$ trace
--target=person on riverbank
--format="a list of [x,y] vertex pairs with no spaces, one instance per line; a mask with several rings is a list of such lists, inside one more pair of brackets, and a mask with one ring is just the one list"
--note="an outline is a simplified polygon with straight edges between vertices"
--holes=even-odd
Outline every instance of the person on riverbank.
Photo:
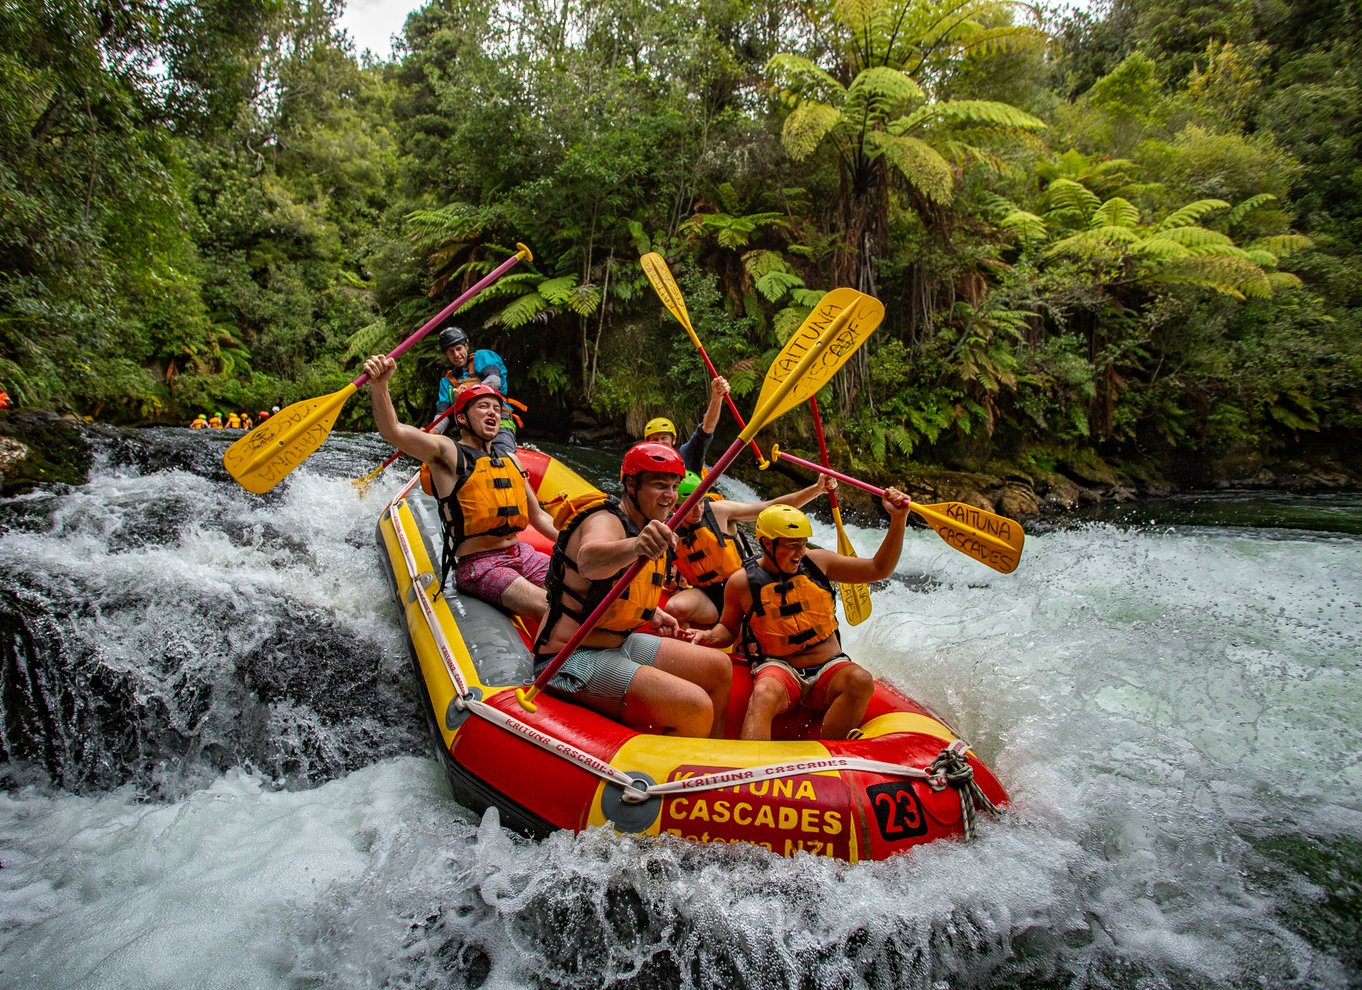
[[0,387],[0,410],[6,410],[11,408],[12,403],[8,392],[2,387]]
[[[514,454],[516,446],[516,420],[507,405],[509,393],[508,373],[505,363],[497,352],[489,349],[477,349],[470,354],[469,338],[463,329],[454,325],[446,325],[439,333],[439,346],[451,368],[441,379],[436,404],[436,418],[452,406],[460,390],[476,384],[488,385],[503,396],[503,413],[492,449],[499,454],[506,456]],[[439,428],[441,432],[448,432],[451,428],[447,419]]]
[[205,413],[200,413],[189,423],[189,428],[197,430],[209,428],[209,421]]
[[223,418],[221,412],[216,412],[208,419],[208,426],[212,429],[223,429]]
[[[800,508],[822,493],[834,493],[837,488],[837,480],[824,476],[803,489],[760,502],[702,499],[676,528],[677,542],[675,556],[676,570],[689,586],[669,597],[667,609],[684,628],[710,628],[718,621],[723,610],[726,580],[741,568],[745,558],[752,555],[736,524],[756,520],[762,511],[773,505],[782,504]],[[678,498],[684,502],[700,483],[700,477],[689,472],[678,488]]]
[[772,720],[799,704],[823,715],[821,738],[844,739],[859,726],[874,688],[872,676],[841,651],[832,582],[867,584],[890,576],[900,557],[910,501],[900,490],[890,487],[880,500],[891,520],[883,542],[872,558],[858,558],[806,546],[813,530],[805,513],[788,505],[767,506],[758,517],[755,529],[763,552],[732,575],[726,584],[723,613],[717,626],[694,637],[696,644],[721,647],[740,637],[740,646],[752,662],[753,687],[741,734],[743,739],[770,740]]
[[637,558],[646,562],[623,594],[616,599],[547,685],[547,691],[583,705],[641,731],[688,736],[722,737],[732,676],[731,662],[723,652],[693,645],[672,616],[659,607],[668,555],[676,538],[664,522],[677,501],[677,487],[685,472],[677,450],[660,443],[640,442],[625,452],[620,471],[623,499],[606,498],[581,510],[564,526],[555,545],[548,583],[549,609],[535,644],[536,672],[549,663]]
[[529,525],[551,540],[557,538],[558,530],[537,499],[527,473],[513,454],[499,454],[492,446],[500,427],[503,397],[494,389],[481,383],[462,390],[454,400],[452,419],[460,433],[458,441],[437,432],[428,432],[399,422],[387,386],[396,365],[393,359],[376,354],[365,361],[375,422],[385,440],[428,466],[433,496],[437,497],[444,536],[441,588],[453,569],[458,589],[523,616],[542,617],[549,606],[543,588],[549,567],[549,556],[520,542],[517,535]]
[[[722,376],[712,379],[709,403],[700,424],[684,444],[679,447],[685,470],[700,475],[722,411],[724,397],[729,393],[729,383]],[[672,447],[677,447],[678,435],[675,424],[668,418],[658,416],[645,423],[643,441],[662,443]]]

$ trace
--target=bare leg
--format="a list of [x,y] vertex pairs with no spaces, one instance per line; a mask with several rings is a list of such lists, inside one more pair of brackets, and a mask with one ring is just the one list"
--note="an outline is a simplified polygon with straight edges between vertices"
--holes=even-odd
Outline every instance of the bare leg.
[[514,614],[536,618],[542,618],[547,612],[547,602],[545,590],[523,577],[517,577],[504,591],[501,598],[501,605]]
[[697,589],[691,588],[670,596],[665,610],[675,617],[683,628],[693,628],[710,629],[720,620],[718,613],[709,597]]
[[756,679],[741,732],[741,738],[751,740],[769,740],[771,736],[771,723],[774,718],[788,710],[791,706],[788,693],[784,685],[774,678],[767,676]]
[[662,639],[654,668],[673,675],[699,687],[708,696],[711,706],[712,724],[696,735],[707,735],[713,738],[722,738],[732,680],[732,663],[728,655],[718,650],[694,645],[681,640]]
[[845,739],[850,731],[858,726],[864,716],[874,689],[874,682],[869,672],[854,664],[849,664],[834,673],[828,692],[829,704],[823,720],[822,739]]
[[632,727],[667,735],[704,737],[713,720],[713,708],[709,698],[701,687],[653,667],[644,667],[638,670],[631,681],[625,699],[622,721]]

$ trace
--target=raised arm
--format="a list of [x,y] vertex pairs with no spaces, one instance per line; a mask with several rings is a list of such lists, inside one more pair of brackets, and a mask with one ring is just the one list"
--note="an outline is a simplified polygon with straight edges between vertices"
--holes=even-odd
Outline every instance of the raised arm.
[[810,550],[809,554],[830,579],[840,583],[863,584],[884,579],[891,575],[901,555],[907,517],[911,499],[897,488],[890,487],[885,490],[881,503],[891,519],[882,543],[872,558],[848,557],[823,549]]
[[675,535],[663,522],[649,521],[637,537],[626,537],[620,521],[606,512],[596,512],[582,524],[577,553],[578,572],[590,581],[607,578],[631,564],[637,558],[654,559],[675,543]]
[[711,381],[711,393],[708,405],[701,424],[703,431],[708,434],[714,434],[723,408],[724,398],[729,392],[729,384],[725,378],[718,376]]
[[837,490],[837,480],[826,476],[822,476],[811,484],[802,489],[761,502],[741,502],[733,500],[726,500],[714,502],[711,507],[721,528],[731,532],[729,523],[739,521],[747,522],[754,521],[763,509],[775,504],[784,504],[798,508],[803,506],[824,492],[831,494]]
[[423,462],[448,459],[451,440],[438,433],[427,433],[415,427],[399,422],[389,392],[388,386],[396,365],[394,360],[381,355],[373,355],[365,361],[364,368],[369,377],[368,384],[375,423],[381,436],[404,453]]

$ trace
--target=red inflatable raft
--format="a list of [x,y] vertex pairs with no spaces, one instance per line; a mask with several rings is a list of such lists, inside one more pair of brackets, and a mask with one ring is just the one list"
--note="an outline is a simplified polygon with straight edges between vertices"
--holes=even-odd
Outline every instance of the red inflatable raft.
[[[532,663],[524,625],[492,606],[453,590],[438,594],[440,534],[433,503],[412,481],[386,507],[378,523],[378,542],[403,617],[436,748],[455,799],[477,813],[496,806],[505,826],[534,835],[606,825],[622,833],[667,834],[704,842],[747,842],[786,856],[801,852],[847,860],[882,859],[920,843],[948,837],[972,837],[975,814],[1005,803],[1006,792],[993,774],[943,720],[890,686],[879,681],[857,740],[819,741],[819,717],[799,709],[774,724],[779,741],[759,742],[736,739],[752,686],[748,666],[735,662],[726,740],[667,737],[637,732],[592,711],[543,693],[536,700],[537,712],[527,713],[517,702],[514,689],[532,681]],[[548,455],[523,448],[519,455],[533,478],[541,502],[552,511],[593,488],[577,474]]]

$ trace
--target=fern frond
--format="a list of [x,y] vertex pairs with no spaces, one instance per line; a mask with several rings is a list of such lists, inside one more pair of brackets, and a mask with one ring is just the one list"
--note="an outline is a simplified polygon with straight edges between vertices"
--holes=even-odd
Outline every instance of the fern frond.
[[346,338],[347,347],[344,357],[345,361],[368,356],[377,352],[388,333],[387,324],[382,318],[368,324]]
[[985,28],[972,32],[960,45],[963,55],[968,56],[1002,53],[1022,53],[1043,54],[1050,43],[1050,37],[1037,29],[1022,25]]
[[925,94],[919,85],[903,72],[886,66],[873,66],[859,73],[849,87],[845,106],[847,115],[858,118],[864,113],[874,120],[886,120],[895,114],[900,113],[909,105],[918,103],[925,99]]
[[1188,255],[1187,249],[1182,245],[1174,241],[1157,236],[1144,239],[1133,245],[1131,251],[1133,255],[1149,261],[1163,261],[1173,258],[1184,257]]
[[1303,282],[1294,273],[1277,271],[1268,274],[1268,281],[1274,293],[1279,290],[1291,288],[1302,288]]
[[903,134],[929,127],[991,126],[1010,131],[1034,131],[1046,128],[1045,122],[1013,106],[1002,102],[982,100],[944,100],[927,104],[887,125],[891,133]]
[[895,136],[881,132],[871,132],[866,135],[866,144],[875,152],[883,156],[906,181],[925,196],[937,203],[948,203],[952,197],[954,189],[954,173],[947,161],[930,145],[918,138],[907,136]]
[[578,276],[575,274],[546,280],[538,284],[537,291],[550,305],[559,306],[567,304],[571,292],[578,282]]
[[1224,234],[1197,226],[1188,226],[1163,229],[1158,232],[1161,238],[1178,243],[1190,249],[1199,249],[1215,245],[1227,245],[1234,246],[1232,240]]
[[1067,178],[1060,178],[1053,181],[1047,188],[1042,198],[1049,211],[1060,211],[1071,210],[1076,211],[1087,217],[1102,204],[1098,196],[1079,183]]
[[1230,203],[1217,199],[1203,199],[1189,203],[1174,211],[1156,225],[1155,231],[1160,231],[1189,226],[1197,225],[1205,215],[1215,210],[1229,208]]
[[1279,259],[1314,246],[1312,239],[1304,235],[1290,234],[1284,234],[1259,238],[1247,246],[1251,250],[1260,249],[1270,251]]
[[845,88],[831,75],[810,60],[787,53],[780,53],[770,58],[764,69],[764,75],[782,90],[782,96],[787,99],[796,96],[816,97],[825,102],[841,103],[845,95]]
[[758,249],[746,253],[742,256],[743,268],[752,279],[758,279],[771,272],[789,272],[790,269],[780,252],[766,249]]
[[811,100],[806,100],[798,104],[785,120],[782,131],[782,142],[793,159],[799,162],[811,155],[823,139],[843,118],[842,112],[832,106]]
[[1033,241],[1044,240],[1049,234],[1044,220],[1034,214],[1020,210],[1015,210],[998,221],[1000,228],[1022,241]]
[[537,293],[527,293],[514,300],[500,311],[487,319],[487,326],[498,325],[511,329],[516,329],[532,322],[547,310],[547,302]]
[[1231,228],[1237,225],[1252,211],[1271,202],[1275,202],[1277,198],[1274,194],[1262,193],[1250,197],[1233,206],[1226,218],[1227,225]]
[[775,303],[791,290],[805,285],[802,278],[792,272],[772,271],[755,280],[754,284],[758,292],[771,303]]
[[1271,297],[1272,286],[1267,274],[1251,262],[1243,259],[1223,256],[1203,256],[1174,259],[1151,274],[1151,281],[1199,286],[1242,300],[1248,297],[1265,299]]
[[1127,226],[1112,224],[1091,227],[1086,233],[1093,239],[1108,244],[1125,246],[1135,244],[1141,239],[1139,233]]
[[1060,255],[1070,255],[1089,260],[1110,259],[1119,258],[1124,252],[1114,249],[1112,242],[1096,237],[1092,231],[1085,231],[1055,242],[1046,250],[1045,255],[1049,257]]
[[1107,227],[1119,227],[1133,229],[1139,224],[1140,216],[1138,208],[1128,201],[1119,197],[1113,197],[1102,204],[1093,214],[1088,225],[1094,230]]

